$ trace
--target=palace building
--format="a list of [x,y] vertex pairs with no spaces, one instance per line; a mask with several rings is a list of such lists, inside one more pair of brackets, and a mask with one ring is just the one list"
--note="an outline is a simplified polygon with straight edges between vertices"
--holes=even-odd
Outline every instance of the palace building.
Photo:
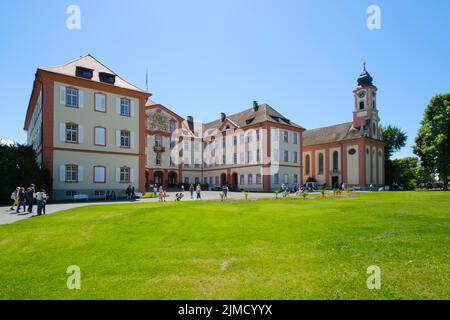
[[138,191],[143,193],[154,184],[177,188],[182,183],[207,185],[209,189],[217,189],[225,185],[237,190],[269,191],[280,188],[282,184],[292,187],[314,177],[319,184],[336,185],[343,183],[364,188],[371,184],[381,186],[384,182],[383,142],[379,130],[379,119],[376,104],[376,88],[372,83],[372,78],[365,69],[358,80],[358,87],[354,90],[355,102],[352,122],[307,131],[268,105],[255,102],[242,112],[230,115],[222,112],[217,120],[207,123],[197,123],[191,115],[185,119],[164,106],[151,100],[151,94],[127,82],[91,55],[87,55],[61,66],[37,69],[24,126],[28,142],[36,151],[39,163],[52,172],[53,188],[51,194],[54,199],[70,199],[77,194],[84,194],[91,198],[102,198],[107,191],[114,191],[117,196],[122,196],[129,184],[135,186]]

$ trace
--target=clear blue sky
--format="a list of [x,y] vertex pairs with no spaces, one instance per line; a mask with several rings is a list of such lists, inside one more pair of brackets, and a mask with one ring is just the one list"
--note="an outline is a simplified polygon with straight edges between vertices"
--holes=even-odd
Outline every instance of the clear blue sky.
[[[351,121],[353,104],[352,92],[361,69],[361,58],[366,57],[367,67],[379,89],[378,102],[382,123],[396,125],[408,132],[408,146],[395,156],[400,157],[412,154],[411,148],[425,107],[432,95],[450,90],[450,18],[450,1],[367,1],[363,0],[343,1],[268,1],[264,0],[118,1],[22,1],[4,1],[0,7],[0,94],[0,107],[3,112],[0,122],[0,137],[25,143],[26,135],[22,128],[36,68],[62,64],[86,53],[92,54],[133,84],[145,88],[145,71],[149,70],[149,88],[154,100],[165,105],[183,116],[192,115],[199,121],[216,119],[222,111],[230,114],[251,106],[253,100],[269,103],[287,117],[307,128],[312,128]],[[81,7],[81,30],[67,30],[66,25],[66,9],[71,3]],[[366,9],[371,3],[381,7],[382,30],[368,30]]]

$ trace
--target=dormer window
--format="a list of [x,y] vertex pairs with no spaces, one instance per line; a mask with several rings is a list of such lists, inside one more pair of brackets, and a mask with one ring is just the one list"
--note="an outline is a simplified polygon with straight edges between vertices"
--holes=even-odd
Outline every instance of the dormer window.
[[93,70],[91,69],[86,68],[82,67],[76,67],[76,76],[88,79],[92,79],[93,75]]
[[103,72],[99,72],[99,77],[100,81],[106,83],[110,84],[114,84],[115,82],[115,75]]

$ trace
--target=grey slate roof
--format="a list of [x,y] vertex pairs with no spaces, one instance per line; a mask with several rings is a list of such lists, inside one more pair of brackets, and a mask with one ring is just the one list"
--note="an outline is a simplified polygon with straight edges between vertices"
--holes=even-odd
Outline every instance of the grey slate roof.
[[361,131],[352,127],[352,122],[349,122],[336,125],[314,129],[305,131],[302,135],[303,139],[303,146],[308,146],[328,143],[340,141],[357,138],[363,137],[364,135]]
[[[252,108],[250,108],[238,113],[230,115],[226,115],[227,120],[228,119],[240,127],[243,127],[260,123],[267,121],[274,123],[289,125],[294,127],[304,129],[299,125],[294,123],[267,104],[260,104],[258,110],[256,111]],[[207,123],[203,124],[203,131],[214,129],[218,129],[222,124],[221,119],[220,119]]]

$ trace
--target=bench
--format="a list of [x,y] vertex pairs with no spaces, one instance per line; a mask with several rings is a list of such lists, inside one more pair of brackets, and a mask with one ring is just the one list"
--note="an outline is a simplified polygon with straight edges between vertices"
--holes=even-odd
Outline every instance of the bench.
[[89,200],[88,195],[84,194],[77,194],[73,196],[73,198],[74,202],[78,200],[84,200],[88,201]]

